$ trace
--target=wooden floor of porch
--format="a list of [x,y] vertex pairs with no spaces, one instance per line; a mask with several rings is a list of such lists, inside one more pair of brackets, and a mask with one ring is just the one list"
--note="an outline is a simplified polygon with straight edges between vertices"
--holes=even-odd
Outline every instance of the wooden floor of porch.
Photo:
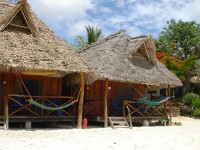
[[[46,122],[50,121],[54,122],[55,120],[55,122],[60,121],[73,121],[71,122],[75,121],[73,122],[77,121],[77,116],[41,116],[43,117],[39,116],[9,116],[9,123],[12,122],[28,122],[26,121],[34,122]],[[1,114],[0,119],[2,119],[5,117],[2,115]]]

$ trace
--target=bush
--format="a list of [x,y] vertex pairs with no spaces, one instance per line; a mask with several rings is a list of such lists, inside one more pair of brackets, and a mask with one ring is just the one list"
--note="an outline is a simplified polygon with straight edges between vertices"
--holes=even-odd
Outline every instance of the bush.
[[187,93],[183,98],[183,100],[187,106],[191,107],[192,109],[194,106],[195,101],[199,101],[199,99],[200,99],[198,95],[194,93]]
[[198,108],[194,110],[193,115],[196,117],[200,117],[200,108]]
[[193,109],[200,108],[200,98],[198,99],[197,99],[193,102],[193,106],[191,107],[195,108]]

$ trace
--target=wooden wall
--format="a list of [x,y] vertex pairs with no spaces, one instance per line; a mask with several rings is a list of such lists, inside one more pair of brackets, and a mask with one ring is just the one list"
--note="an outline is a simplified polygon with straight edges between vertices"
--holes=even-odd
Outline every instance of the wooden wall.
[[[23,80],[40,80],[42,84],[41,95],[42,96],[61,96],[62,94],[62,79],[60,78],[50,77],[40,76],[22,75],[21,76]],[[0,73],[0,114],[4,113],[3,112],[3,104],[4,96],[8,94],[17,94],[15,93],[14,92],[14,87],[16,78],[15,74],[6,74]]]
[[[85,86],[85,101],[84,110],[86,115],[90,111],[89,116],[101,116],[103,115],[104,105],[103,107],[103,102],[105,87],[105,82],[103,81],[97,81],[93,83]],[[127,88],[133,93],[132,97],[135,97],[140,98],[138,97],[143,97],[145,93],[144,85],[142,84],[134,84],[118,82],[109,81],[108,88],[109,86],[108,95],[108,115],[111,115],[112,113],[112,100],[115,99],[117,90],[118,87]],[[88,102],[89,100],[89,104]]]

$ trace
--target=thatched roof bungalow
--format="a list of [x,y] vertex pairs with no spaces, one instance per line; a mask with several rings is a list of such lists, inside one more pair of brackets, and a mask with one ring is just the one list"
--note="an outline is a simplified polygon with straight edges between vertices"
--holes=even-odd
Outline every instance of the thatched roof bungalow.
[[[151,36],[147,35],[133,38],[128,35],[123,31],[117,33],[109,36],[104,39],[86,47],[84,51],[80,54],[86,61],[94,70],[94,74],[90,74],[87,80],[89,84],[90,83],[96,80],[108,78],[111,81],[127,82],[147,84],[152,84],[167,85],[169,84],[173,86],[181,86],[182,84],[180,80],[170,71],[161,63],[156,59],[156,50],[154,42]],[[92,76],[94,78],[89,78]]]
[[[89,72],[89,69],[83,59],[78,56],[74,50],[67,46],[65,42],[56,36],[36,15],[30,8],[26,1],[27,0],[20,0],[17,4],[5,2],[0,2],[0,87],[1,85],[0,95],[2,101],[6,96],[6,100],[0,102],[0,113],[2,116],[4,108],[6,111],[5,115],[7,127],[8,125],[8,117],[17,115],[17,114],[29,116],[30,114],[36,116],[40,119],[46,115],[44,111],[37,113],[33,107],[21,103],[18,97],[24,93],[30,96],[41,96],[42,102],[49,98],[43,96],[62,96],[62,81],[61,77],[71,73],[80,73]],[[11,107],[10,101],[21,106],[25,105],[24,107],[26,112],[21,112],[22,109],[14,110],[7,110]],[[21,82],[20,78],[22,78],[28,87],[24,87],[20,84],[16,85]],[[9,94],[19,94],[14,98]],[[58,106],[58,104],[52,103],[48,105]],[[63,110],[63,113],[70,115],[69,113]],[[30,94],[24,89],[28,88]]]
[[[145,88],[153,86],[155,88],[164,88],[178,86],[182,85],[181,81],[161,63],[157,60],[156,55],[156,49],[153,38],[149,35],[147,35],[136,37],[131,37],[124,32],[125,31],[120,31],[105,38],[86,47],[80,55],[84,58],[87,63],[93,70],[93,72],[89,73],[86,78],[86,83],[90,85],[86,89],[86,96],[85,101],[89,101],[87,105],[85,110],[89,112],[93,111],[93,115],[102,114],[103,112],[99,113],[102,109],[101,110],[102,103],[101,102],[93,104],[93,108],[89,108],[92,102],[94,103],[97,99],[104,101],[104,120],[107,115],[112,115],[112,101],[117,98],[122,100],[129,99],[131,100],[134,97],[144,97]],[[128,94],[130,85],[132,85],[133,89],[131,89],[133,95]],[[99,109],[97,107],[94,109],[94,105],[99,105]],[[108,113],[107,110],[107,102],[108,100]],[[100,93],[97,91],[106,91]]]

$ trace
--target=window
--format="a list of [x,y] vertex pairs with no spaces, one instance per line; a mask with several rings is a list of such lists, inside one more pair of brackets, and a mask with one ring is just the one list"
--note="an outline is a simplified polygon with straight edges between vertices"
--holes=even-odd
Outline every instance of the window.
[[[41,85],[42,85],[40,80],[25,80],[23,81],[28,91],[31,95],[32,96],[41,96]],[[15,80],[15,82],[14,93],[17,94],[24,95],[22,94],[27,95],[28,95],[27,91],[26,90],[22,84],[21,85],[21,86],[23,93],[22,93],[19,85],[17,80]]]

